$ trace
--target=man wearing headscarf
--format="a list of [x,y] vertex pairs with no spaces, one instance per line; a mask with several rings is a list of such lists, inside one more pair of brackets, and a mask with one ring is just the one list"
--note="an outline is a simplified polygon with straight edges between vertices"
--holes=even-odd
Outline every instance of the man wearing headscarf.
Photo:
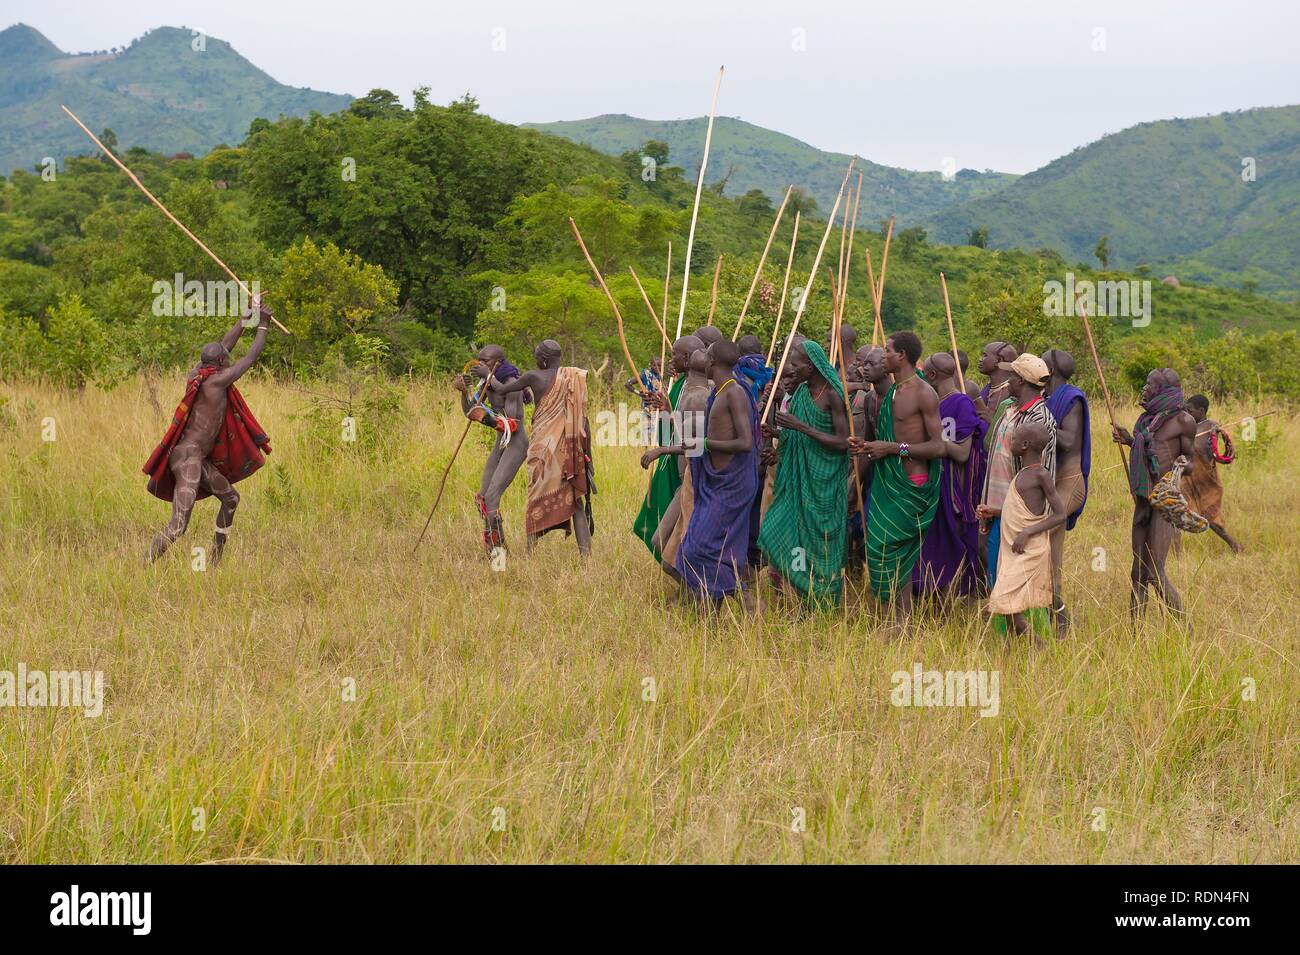
[[[459,393],[462,410],[468,417],[496,430],[497,434],[485,465],[479,491],[475,495],[475,502],[484,524],[483,546],[489,553],[505,545],[504,525],[499,503],[526,459],[528,448],[528,435],[524,421],[524,405],[532,396],[526,391],[500,396],[496,384],[510,382],[520,376],[520,370],[507,360],[504,350],[499,345],[489,344],[479,350],[471,375],[458,375],[453,384]],[[484,380],[484,385],[474,385],[474,378]],[[476,389],[471,396],[471,386]]]
[[1174,531],[1173,525],[1162,519],[1155,519],[1150,497],[1154,483],[1184,458],[1186,463],[1184,474],[1194,470],[1196,422],[1187,410],[1179,376],[1172,368],[1159,368],[1150,373],[1140,396],[1142,411],[1132,432],[1113,426],[1113,440],[1130,447],[1129,481],[1134,503],[1132,527],[1131,612],[1135,615],[1146,608],[1149,588],[1154,587],[1168,608],[1178,614],[1184,613],[1181,597],[1168,579],[1165,566]]
[[846,521],[849,461],[847,456],[848,420],[841,380],[820,345],[806,339],[791,345],[785,368],[792,391],[787,411],[774,412],[775,423],[779,428],[777,469],[772,501],[763,519],[757,543],[773,571],[815,606],[835,605],[841,597],[846,547]]

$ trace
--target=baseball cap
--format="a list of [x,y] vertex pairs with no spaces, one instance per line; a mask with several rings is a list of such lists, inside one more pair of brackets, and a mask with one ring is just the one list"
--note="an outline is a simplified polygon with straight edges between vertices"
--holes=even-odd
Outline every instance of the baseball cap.
[[1050,377],[1050,372],[1045,362],[1039,357],[1030,353],[1022,353],[1013,362],[999,362],[998,366],[1001,370],[1014,372],[1023,379],[1035,385],[1044,385]]

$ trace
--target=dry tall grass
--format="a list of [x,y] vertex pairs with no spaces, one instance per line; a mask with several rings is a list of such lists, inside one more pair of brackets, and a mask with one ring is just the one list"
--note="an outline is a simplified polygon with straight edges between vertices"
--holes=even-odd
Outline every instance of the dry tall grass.
[[[262,379],[244,390],[275,445],[270,467],[247,482],[224,567],[195,573],[188,548],[209,543],[216,502],[200,503],[187,537],[152,569],[141,558],[168,508],[147,495],[139,468],[163,429],[174,394],[155,412],[141,383],[80,395],[9,385],[0,467],[0,668],[103,669],[108,688],[102,717],[61,709],[0,709],[0,862],[277,860],[311,862],[549,861],[1248,862],[1300,859],[1298,693],[1296,423],[1277,415],[1273,447],[1228,470],[1228,520],[1248,549],[1240,558],[1208,534],[1188,540],[1170,569],[1194,613],[1192,634],[1158,613],[1133,630],[1127,618],[1128,496],[1110,445],[1098,443],[1092,495],[1082,525],[1069,537],[1067,595],[1078,617],[1074,636],[1041,649],[1001,643],[971,616],[927,624],[912,637],[886,642],[870,614],[706,620],[664,606],[659,572],[628,528],[646,483],[631,448],[600,448],[594,558],[581,565],[571,540],[546,539],[531,560],[522,553],[522,475],[505,502],[511,554],[507,572],[494,573],[480,554],[473,504],[487,433],[474,430],[418,558],[410,555],[438,473],[463,425],[444,391],[416,384],[406,398],[413,418],[380,463],[308,436],[303,394]],[[928,669],[1000,671],[1000,715],[982,719],[974,709],[892,707],[890,674],[917,661]],[[43,418],[55,418],[57,441],[41,441]],[[1105,548],[1105,570],[1093,570],[1094,548]],[[1253,409],[1216,407],[1222,420]],[[1242,699],[1247,677],[1258,697]]]

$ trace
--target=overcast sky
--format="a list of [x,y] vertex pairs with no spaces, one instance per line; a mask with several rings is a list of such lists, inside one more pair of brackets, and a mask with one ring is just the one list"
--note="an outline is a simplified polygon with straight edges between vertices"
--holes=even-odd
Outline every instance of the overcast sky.
[[771,0],[586,0],[455,0],[223,0],[203,4],[184,0],[0,0],[0,26],[28,22],[67,52],[122,46],[150,27],[186,25],[231,42],[235,49],[283,83],[357,95],[384,86],[409,101],[412,88],[429,85],[434,102],[445,103],[468,91],[497,119],[514,123],[583,118],[607,112],[667,120],[706,114],[717,66],[727,66],[718,112],[788,133],[819,147],[913,169],[939,169],[950,156],[961,166],[1024,173],[1105,134],[1148,120],[1300,102],[1300,0],[1090,0],[890,0],[886,2],[775,2]]

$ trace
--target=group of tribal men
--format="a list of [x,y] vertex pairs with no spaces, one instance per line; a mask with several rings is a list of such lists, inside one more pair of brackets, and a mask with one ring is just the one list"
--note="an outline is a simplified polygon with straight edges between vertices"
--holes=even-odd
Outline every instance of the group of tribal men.
[[[985,600],[996,628],[1042,637],[1067,630],[1071,621],[1061,592],[1065,537],[1085,508],[1091,464],[1089,400],[1073,383],[1074,357],[1057,348],[1036,357],[1002,341],[986,345],[978,363],[984,387],[967,381],[965,353],[936,352],[922,362],[922,342],[910,331],[889,335],[883,347],[856,348],[856,332],[844,325],[838,348],[795,337],[779,382],[752,335],[730,343],[711,325],[673,343],[675,383],[667,394],[643,392],[643,398],[667,416],[675,432],[641,459],[656,470],[633,528],[673,580],[706,604],[737,594],[748,609],[758,610],[755,582],[765,566],[773,584],[819,606],[841,601],[845,578],[865,568],[871,590],[901,623],[919,598],[945,605]],[[1143,410],[1132,433],[1115,427],[1113,439],[1132,448],[1129,478],[1133,499],[1132,609],[1142,611],[1152,588],[1176,614],[1183,605],[1164,568],[1177,529],[1175,501],[1152,508],[1159,478],[1181,474],[1183,516],[1203,514],[1207,526],[1238,550],[1220,522],[1221,485],[1212,440],[1222,430],[1206,418],[1208,400],[1198,395],[1185,402],[1177,374],[1171,368],[1152,371],[1140,397]],[[843,356],[838,371],[827,351]],[[769,425],[764,408],[779,407]]]
[[[966,354],[938,351],[922,359],[922,342],[909,330],[889,334],[883,347],[856,347],[856,331],[843,324],[838,342],[788,339],[779,381],[753,334],[732,342],[710,324],[672,343],[672,384],[664,391],[656,362],[626,385],[658,419],[659,443],[640,459],[654,473],[633,529],[681,591],[711,607],[734,595],[753,613],[761,609],[758,583],[765,568],[773,587],[818,608],[840,604],[848,576],[865,573],[871,591],[901,624],[919,601],[985,603],[996,628],[1042,638],[1071,624],[1061,588],[1065,537],[1084,511],[1092,463],[1088,398],[1073,384],[1074,358],[1058,348],[1037,356],[1000,341],[986,345],[977,364],[983,387],[968,380]],[[585,370],[562,365],[560,344],[546,339],[533,350],[537,368],[522,373],[496,344],[482,347],[468,372],[455,378],[463,413],[497,432],[476,496],[486,549],[495,555],[506,547],[500,500],[523,464],[527,463],[527,548],[550,529],[574,533],[581,554],[590,554],[594,482]],[[1177,614],[1183,605],[1164,568],[1177,529],[1211,529],[1238,551],[1222,524],[1221,499],[1219,429],[1202,395],[1185,400],[1177,373],[1165,367],[1149,373],[1134,430],[1113,427],[1113,440],[1132,449],[1128,475],[1132,499],[1132,609],[1144,609],[1151,588]],[[151,493],[173,503],[173,518],[155,538],[148,556],[156,560],[187,527],[195,501],[211,494],[221,499],[213,558],[219,560],[240,498],[232,485],[262,467],[271,445],[233,384],[261,355],[271,314],[257,299],[221,342],[204,346],[167,434],[145,466]],[[254,345],[238,363],[229,354],[254,315],[259,319]],[[530,436],[523,413],[528,402],[535,404]]]

